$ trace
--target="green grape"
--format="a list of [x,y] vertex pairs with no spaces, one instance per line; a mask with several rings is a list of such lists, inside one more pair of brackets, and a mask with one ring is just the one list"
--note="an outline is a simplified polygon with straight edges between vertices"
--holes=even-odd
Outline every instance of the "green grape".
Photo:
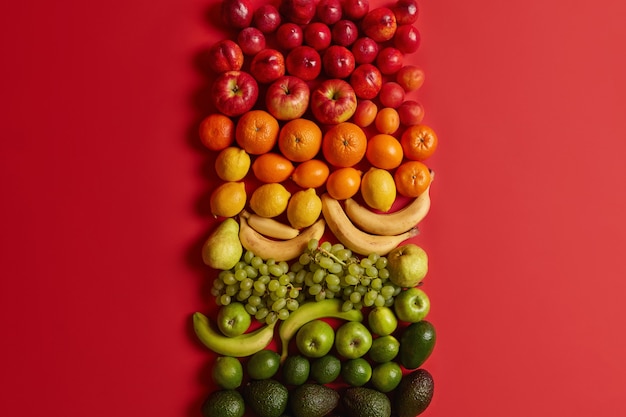
[[365,295],[366,294],[368,290],[367,287],[366,287],[362,285],[358,285],[355,287],[355,291],[359,292],[361,295]]
[[294,273],[294,274],[299,272],[304,269],[305,265],[298,261],[299,262],[294,262],[290,267],[290,271]]
[[246,250],[245,254],[244,252],[243,260],[245,263],[249,265],[255,256],[253,252],[249,250]]
[[237,262],[234,267],[234,271],[237,271],[244,268],[247,264],[247,263],[241,260],[242,261]]
[[366,287],[370,286],[371,280],[369,277],[365,276],[362,276],[360,280],[361,285],[365,286]]
[[343,292],[344,296],[349,297],[351,293],[355,291],[354,287],[352,286],[348,286],[350,287],[345,287],[343,288]]
[[221,295],[221,291],[218,289],[214,287],[213,287],[210,292],[212,296],[217,297]]
[[298,284],[299,284],[303,283],[306,275],[307,275],[307,271],[303,269],[304,270],[300,270],[296,275],[293,281],[294,282]]
[[281,309],[278,313],[278,319],[283,321],[287,319],[289,317],[290,313],[291,312],[287,309]]
[[312,278],[313,282],[317,284],[322,282],[327,274],[326,270],[323,269],[319,269],[314,273]]
[[260,275],[265,276],[269,275],[269,266],[265,263],[264,263],[260,265],[258,269]]
[[321,301],[325,299],[326,298],[326,294],[325,291],[322,291],[315,295],[315,300],[317,301]]
[[308,291],[310,295],[315,295],[319,294],[322,290],[322,286],[319,284],[317,283],[309,287]]
[[280,298],[275,292],[271,292],[267,297],[269,297],[269,298],[272,302],[275,301]]
[[355,276],[351,274],[350,275],[346,275],[344,278],[347,285],[356,285],[359,283],[359,279]]
[[239,286],[240,290],[248,290],[252,289],[254,282],[254,280],[250,278],[247,278],[242,281],[241,282]]
[[252,265],[247,265],[244,269],[248,278],[256,278],[258,275],[258,270],[251,266]]
[[384,285],[380,291],[384,298],[385,297],[387,299],[392,298],[394,295],[395,288],[391,285]]
[[339,274],[343,271],[343,267],[340,263],[334,262],[328,269],[329,272],[333,274]]
[[374,299],[364,298],[363,301],[363,305],[366,307],[370,307],[374,305]]
[[342,244],[340,243],[336,243],[332,245],[330,252],[336,255],[336,253],[345,248],[346,247]]
[[279,298],[272,304],[271,309],[276,312],[280,311],[281,309],[285,308],[286,304],[286,299],[282,298]]
[[277,312],[273,311],[269,311],[265,319],[265,322],[270,325],[274,323],[278,320],[278,316]]
[[386,257],[380,257],[376,262],[375,264],[376,268],[380,270],[386,268],[388,261]]
[[289,271],[289,264],[285,261],[280,261],[278,265],[282,270],[282,274],[287,274]]
[[297,288],[291,288],[289,291],[289,297],[293,299],[295,299],[299,296],[300,292],[301,291]]
[[327,283],[327,290],[332,292],[335,293],[340,293],[342,289],[343,288],[339,285],[328,285]]
[[239,290],[239,288],[238,284],[234,284],[226,286],[225,290],[225,294],[229,295],[230,296],[235,296]]
[[226,294],[222,294],[219,299],[220,305],[226,305],[230,304],[231,300],[231,296],[230,296]]
[[272,278],[268,275],[263,275],[256,280],[260,282],[261,282],[266,285],[268,285],[271,279]]
[[338,259],[342,261],[346,261],[351,257],[352,253],[349,249],[342,249],[333,254],[338,258]]
[[265,291],[258,291],[253,285],[253,289],[252,293],[254,296],[263,297],[265,295]]
[[379,255],[375,253],[370,253],[372,254],[369,254],[367,258],[368,258],[371,263],[374,264],[380,259],[380,255]]
[[213,280],[213,288],[217,289],[218,290],[222,290],[225,286],[224,282],[220,279]]
[[261,297],[260,297],[256,295],[251,295],[248,299],[248,304],[252,305],[250,306],[258,307],[261,303]]
[[380,294],[378,294],[374,301],[374,305],[377,306],[381,307],[385,305],[385,298]]
[[241,291],[237,293],[236,297],[238,301],[243,302],[247,300],[251,294],[252,291],[250,290],[246,290],[248,291]]
[[330,252],[332,248],[332,244],[330,242],[326,241],[320,245],[320,249],[323,251],[328,252]]
[[378,277],[379,277],[384,280],[389,279],[389,271],[385,268],[378,270]]
[[305,302],[307,297],[305,293],[306,292],[301,291],[298,296],[296,300],[297,300],[299,304],[301,304]]
[[370,285],[372,289],[377,290],[381,290],[383,286],[382,284],[382,280],[380,278],[376,278],[372,280],[371,281]]
[[352,303],[354,304],[360,302],[362,297],[360,293],[356,291],[351,293],[349,298]]
[[313,272],[310,272],[310,271],[305,275],[304,284],[307,287],[309,287],[315,284],[315,283],[313,280]]
[[257,292],[262,293],[264,293],[266,290],[266,285],[261,281],[256,281],[254,284],[254,288]]
[[255,318],[259,321],[261,321],[265,319],[269,312],[269,309],[265,307],[258,309],[256,315],[255,313]]
[[393,295],[394,297],[398,295],[399,295],[399,294],[402,290],[402,288],[398,286],[395,286],[394,284],[394,295]]
[[366,269],[372,266],[373,265],[372,261],[367,258],[362,258],[359,264],[363,269]]
[[237,281],[237,280],[234,273],[230,272],[228,272],[222,277],[222,281],[227,285],[235,284]]
[[254,268],[258,270],[264,263],[263,259],[257,256],[255,256],[251,259],[250,264],[253,268]]
[[279,297],[286,297],[288,290],[287,286],[280,286],[275,292],[275,294]]
[[287,274],[283,274],[279,279],[278,282],[279,280],[280,285],[286,285],[290,283],[292,279],[292,277],[291,276]]
[[348,267],[348,272],[349,274],[354,276],[357,277],[363,274],[364,270],[362,267],[356,264],[350,264]]
[[258,308],[249,304],[246,304],[245,307],[246,311],[252,316],[255,316],[258,310],[256,309]]
[[394,303],[394,298],[392,297],[393,298],[389,298],[385,299],[385,303],[384,306],[389,307],[391,307]]
[[266,260],[266,264],[269,266],[274,265],[276,264],[276,260],[274,258],[270,258]]
[[332,274],[328,274],[325,278],[325,281],[328,287],[329,286],[339,286],[341,280],[337,275],[330,273]]
[[371,277],[372,278],[376,278],[378,275],[378,269],[374,266],[369,266],[371,267],[366,268],[365,272],[367,276]]
[[276,291],[280,286],[280,284],[278,280],[277,279],[273,279],[268,283],[267,288],[270,291]]
[[307,247],[309,251],[313,252],[313,251],[317,250],[319,243],[320,242],[316,239],[311,239],[308,243]]
[[283,275],[283,270],[279,265],[273,264],[275,265],[270,265],[268,268],[269,273],[272,275],[276,277]]
[[319,259],[318,263],[321,267],[325,269],[329,269],[333,266],[334,262],[331,258],[325,257],[323,257]]
[[288,298],[286,302],[286,308],[291,311],[294,311],[298,309],[299,307],[299,303],[296,299],[292,298]]
[[235,275],[236,280],[238,281],[242,281],[242,280],[247,278],[248,276],[244,266],[244,268],[236,270]]
[[347,300],[342,304],[342,311],[346,312],[352,310],[354,307],[353,303],[351,301]]

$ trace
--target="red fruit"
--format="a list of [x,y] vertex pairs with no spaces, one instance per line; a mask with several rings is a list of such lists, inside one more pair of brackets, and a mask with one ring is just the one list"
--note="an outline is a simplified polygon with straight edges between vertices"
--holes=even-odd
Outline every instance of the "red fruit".
[[378,54],[376,60],[376,64],[380,70],[384,75],[390,75],[395,73],[403,67],[404,57],[403,53],[395,47],[386,47],[381,50]]
[[399,84],[395,82],[387,82],[382,85],[380,90],[379,97],[381,104],[385,107],[397,108],[404,102],[405,96],[405,92]]
[[271,33],[275,31],[279,27],[281,23],[281,19],[280,14],[277,8],[270,4],[265,4],[258,7],[255,11],[253,15],[253,25],[265,34]]
[[354,57],[351,51],[345,47],[338,45],[332,45],[325,52],[322,59],[323,67],[326,74],[331,78],[345,78],[349,76],[355,68],[355,62]]
[[391,9],[384,7],[379,7],[368,12],[363,19],[361,23],[361,28],[365,34],[367,36],[373,39],[377,42],[384,42],[393,38],[397,28],[397,24],[395,16]]
[[330,28],[325,23],[319,22],[314,22],[307,25],[304,30],[304,43],[310,46],[319,51],[325,49],[330,46],[332,40],[332,36]]
[[279,48],[285,50],[290,50],[298,46],[302,45],[303,41],[303,31],[300,26],[294,23],[287,22],[289,23],[284,23],[279,26],[276,32],[276,42]]
[[420,68],[416,66],[412,65],[406,65],[401,68],[396,74],[396,80],[403,88],[406,92],[410,92],[419,89],[423,84],[425,77],[424,71]]
[[208,65],[211,70],[217,73],[241,69],[244,61],[243,51],[238,44],[231,40],[226,39],[217,42],[211,46],[208,52]]
[[279,10],[285,17],[287,21],[295,23],[299,25],[304,25],[309,23],[315,15],[316,11],[316,5],[314,1],[310,0],[282,0]]
[[343,15],[348,19],[355,21],[360,19],[364,17],[368,13],[369,9],[369,0],[343,0]]
[[355,42],[352,46],[351,50],[355,58],[355,62],[358,64],[363,64],[370,63],[374,62],[379,51],[379,47],[377,43],[373,39],[366,37],[361,37],[355,41]]
[[359,99],[373,99],[378,95],[381,90],[383,81],[381,72],[373,64],[362,64],[354,70],[350,77],[350,83],[354,89],[356,94]]
[[322,59],[316,50],[309,46],[302,45],[293,49],[287,54],[286,61],[286,69],[289,74],[307,81],[311,81],[318,77],[321,72],[322,66]]
[[359,35],[358,28],[356,24],[352,21],[343,19],[334,24],[332,31],[332,39],[335,44],[342,46],[349,46],[353,44],[357,39]]
[[253,9],[251,3],[247,0],[222,0],[220,11],[222,21],[227,28],[243,29],[244,28],[250,26],[253,16]]
[[285,63],[284,56],[278,50],[272,49],[265,49],[254,55],[250,65],[250,72],[259,83],[270,83],[276,80],[285,74]]
[[338,21],[342,18],[342,9],[340,0],[320,0],[316,8],[316,14],[319,20],[324,23],[328,25],[332,25]]
[[230,117],[235,117],[247,112],[254,106],[258,97],[258,84],[250,74],[243,71],[228,71],[219,75],[214,82],[212,87],[211,96],[218,111]]
[[247,27],[240,31],[237,38],[237,42],[241,48],[244,54],[252,56],[256,54],[265,48],[266,44],[265,36],[259,29],[252,27]]
[[401,124],[405,126],[411,126],[416,125],[421,123],[424,117],[424,109],[422,105],[418,102],[414,100],[407,100],[400,105],[397,110]]
[[398,25],[412,24],[416,22],[418,18],[419,11],[418,4],[416,0],[398,0],[395,6],[391,7],[396,17]]
[[416,27],[412,25],[403,25],[398,27],[394,36],[394,46],[398,49],[403,53],[407,54],[416,52],[419,48],[421,40],[420,33]]

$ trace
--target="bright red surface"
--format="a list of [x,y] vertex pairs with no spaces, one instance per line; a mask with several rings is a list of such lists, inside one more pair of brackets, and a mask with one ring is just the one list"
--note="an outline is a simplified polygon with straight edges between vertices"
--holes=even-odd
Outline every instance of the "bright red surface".
[[[0,14],[0,88],[2,100],[0,150],[0,324],[3,334],[0,362],[0,411],[9,416],[199,416],[198,407],[208,389],[210,356],[196,341],[190,326],[190,313],[210,308],[206,272],[199,263],[199,247],[213,223],[207,214],[207,193],[212,184],[210,156],[199,147],[195,127],[205,108],[207,81],[197,68],[198,54],[220,36],[207,17],[217,1],[129,1],[103,2],[9,2]],[[430,252],[431,269],[425,285],[433,303],[431,318],[439,332],[438,346],[426,365],[436,379],[436,396],[424,416],[625,416],[623,389],[626,374],[623,295],[626,290],[625,235],[626,76],[624,2],[613,0],[590,3],[532,0],[522,3],[423,0],[418,24],[423,44],[413,59],[426,69],[426,83],[418,94],[427,109],[425,122],[437,129],[441,145],[430,163],[437,172],[432,209],[417,240]]]

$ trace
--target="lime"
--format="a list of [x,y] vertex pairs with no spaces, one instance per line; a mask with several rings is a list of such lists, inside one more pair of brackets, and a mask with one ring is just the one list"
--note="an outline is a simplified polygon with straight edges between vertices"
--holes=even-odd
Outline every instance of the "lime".
[[296,192],[290,199],[287,208],[287,217],[292,227],[299,229],[307,227],[313,224],[320,216],[322,208],[322,203],[314,188],[307,188],[309,189]]
[[217,358],[212,370],[212,377],[214,382],[223,389],[233,389],[237,388],[241,385],[243,377],[243,368],[241,363],[238,358],[227,356],[222,356]]
[[302,385],[308,380],[310,372],[310,362],[306,357],[299,355],[288,356],[285,360],[282,366],[282,372],[284,383],[291,385]]
[[201,412],[204,417],[243,417],[245,410],[245,406],[243,397],[238,391],[228,389],[226,390],[214,391],[206,398],[201,407]]
[[371,378],[372,385],[379,391],[384,392],[389,392],[393,390],[398,386],[402,379],[402,369],[398,363],[392,361],[380,364],[374,367]]
[[276,374],[280,365],[280,356],[276,351],[265,349],[254,353],[248,360],[246,368],[250,378],[258,380],[266,379],[270,378]]
[[324,384],[332,382],[341,374],[341,361],[335,356],[331,354],[328,354],[320,358],[315,359],[311,364],[311,376],[317,383]]
[[388,335],[379,337],[373,340],[372,345],[368,353],[369,357],[375,362],[382,363],[390,361],[398,355],[400,347],[400,343],[393,335]]
[[367,383],[370,379],[372,375],[372,368],[368,361],[363,358],[350,359],[342,365],[341,375],[345,382],[353,386],[361,386]]

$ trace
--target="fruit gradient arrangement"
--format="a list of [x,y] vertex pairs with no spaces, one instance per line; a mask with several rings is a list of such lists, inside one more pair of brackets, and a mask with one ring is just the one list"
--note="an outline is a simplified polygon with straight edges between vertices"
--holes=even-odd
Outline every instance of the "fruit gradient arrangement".
[[217,8],[224,39],[214,39],[205,51],[212,88],[206,98],[212,109],[199,124],[199,139],[215,160],[215,179],[209,203],[215,222],[199,255],[210,272],[211,307],[193,314],[193,326],[198,339],[211,353],[212,384],[198,414],[207,417],[311,417],[334,416],[363,417],[415,417],[430,405],[434,391],[433,377],[423,366],[435,348],[436,330],[427,317],[431,304],[422,284],[428,273],[428,254],[417,244],[418,226],[431,209],[430,191],[435,171],[426,163],[438,146],[435,130],[423,123],[424,107],[415,97],[424,80],[424,70],[408,61],[422,41],[416,25],[419,12],[417,0],[393,0],[375,5],[366,0],[284,0],[280,1],[222,0]]

